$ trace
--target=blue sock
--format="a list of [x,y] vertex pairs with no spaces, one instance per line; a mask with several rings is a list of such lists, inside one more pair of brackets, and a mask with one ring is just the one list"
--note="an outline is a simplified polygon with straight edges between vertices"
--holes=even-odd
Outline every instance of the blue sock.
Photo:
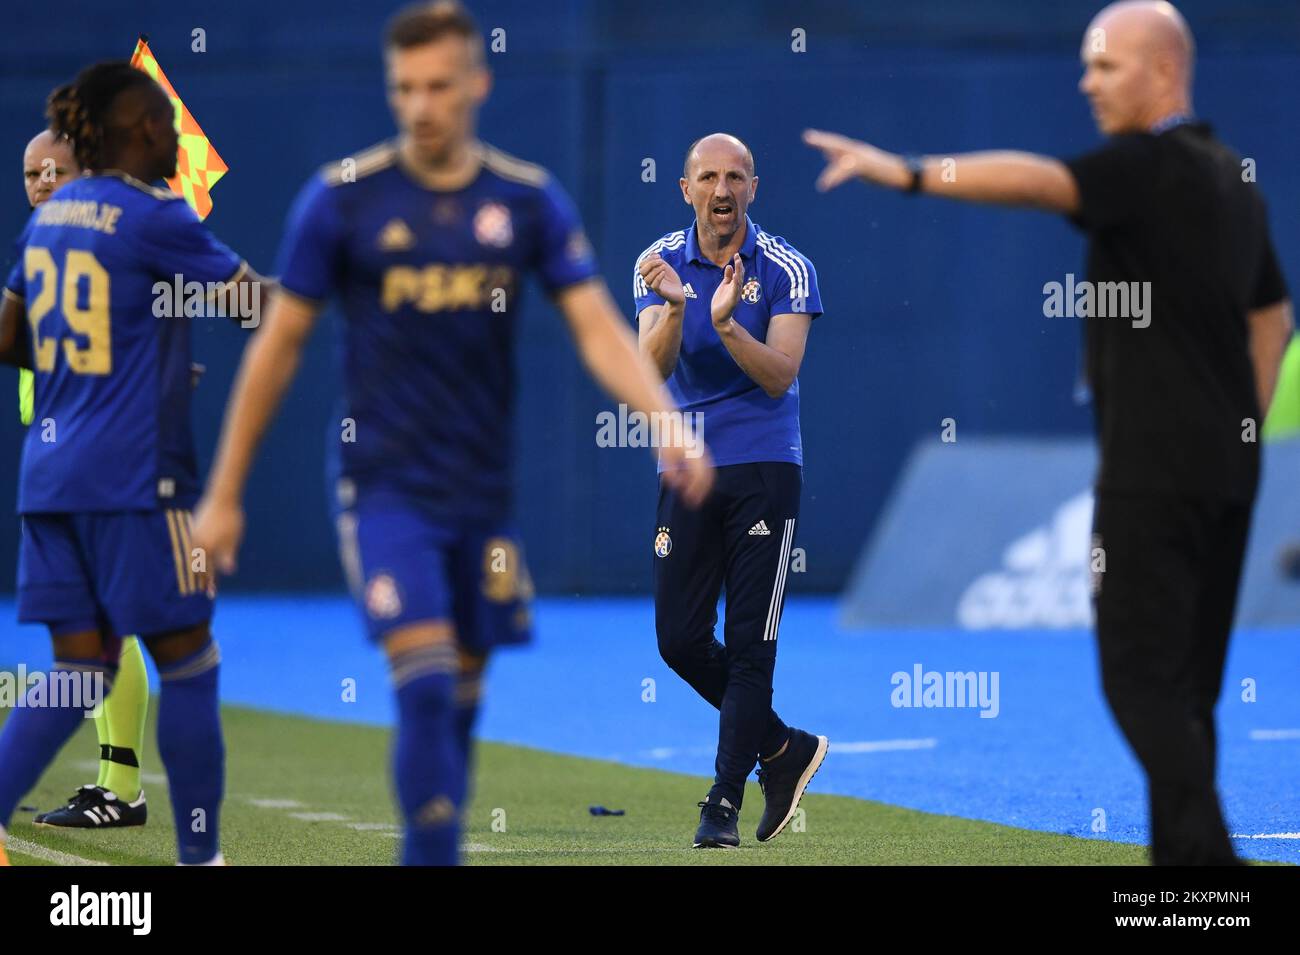
[[463,801],[467,803],[470,797],[470,784],[474,769],[474,742],[473,729],[477,719],[479,708],[477,701],[470,703],[458,701],[453,714],[454,739],[458,749],[461,767],[465,780]]
[[456,738],[453,698],[455,680],[448,667],[423,668],[412,675],[400,660],[394,668],[397,679],[398,724],[393,757],[397,798],[406,824],[401,860],[403,865],[456,865],[459,858],[459,815],[465,789],[464,755]]
[[479,714],[482,690],[483,670],[467,672],[463,671],[457,675],[454,702],[454,718],[455,737],[465,763],[467,776],[472,771],[473,737],[473,730]]
[[456,742],[468,767],[472,751],[473,739],[473,728],[477,718],[479,708],[477,703],[468,704],[458,703],[455,709],[454,720]]
[[[48,765],[71,736],[82,725],[89,707],[75,706],[51,706],[53,686],[47,679],[41,699],[35,686],[30,687],[24,696],[24,705],[12,710],[0,734],[0,826],[8,827],[13,812],[20,800],[37,782]],[[106,695],[111,685],[111,669],[98,659],[56,659],[52,672],[67,671],[104,674],[103,690]]]
[[474,769],[474,745],[473,728],[476,722],[479,710],[477,701],[470,703],[458,699],[453,714],[454,739],[458,749],[461,768],[464,778],[462,805],[471,799],[471,785]]
[[197,864],[211,861],[219,852],[219,814],[224,785],[224,751],[218,701],[218,678],[220,655],[216,642],[210,640],[200,651],[175,663],[159,668],[161,684],[157,738],[160,754],[167,774],[177,836],[179,860],[182,864]]

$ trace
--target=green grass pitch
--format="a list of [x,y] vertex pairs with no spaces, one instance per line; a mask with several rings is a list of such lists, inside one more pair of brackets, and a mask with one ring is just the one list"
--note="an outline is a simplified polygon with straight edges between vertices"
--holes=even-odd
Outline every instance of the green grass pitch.
[[[1025,830],[920,812],[852,798],[816,794],[815,788],[803,799],[803,831],[788,829],[768,845],[752,838],[763,801],[755,783],[746,792],[739,850],[692,850],[689,846],[708,779],[492,743],[479,744],[473,798],[465,817],[465,862],[475,865],[562,864],[734,865],[919,864],[1026,864],[1037,865],[1144,864],[1144,847]],[[395,861],[398,828],[388,788],[388,730],[226,706],[227,789],[222,822],[222,849],[231,865],[299,864],[386,865]],[[119,865],[173,865],[174,837],[166,788],[156,750],[151,712],[144,763],[150,822],[142,829],[99,831],[56,830],[32,826],[32,812],[16,812],[11,826],[10,857],[17,866],[91,861]],[[23,803],[46,811],[61,803],[78,785],[94,780],[97,745],[89,719]],[[592,817],[591,804],[627,810],[623,817]]]

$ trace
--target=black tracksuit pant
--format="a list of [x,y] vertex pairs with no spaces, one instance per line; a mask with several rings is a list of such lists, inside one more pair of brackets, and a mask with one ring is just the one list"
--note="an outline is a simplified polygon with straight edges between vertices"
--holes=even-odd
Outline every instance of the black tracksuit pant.
[[1103,682],[1110,708],[1146,773],[1149,789],[1153,864],[1231,864],[1236,862],[1215,789],[1216,741],[1214,710],[1220,691],[1253,504],[1152,494],[1102,492],[1097,495],[1093,542],[1105,559],[1104,572],[1094,575],[1096,621]]
[[[718,467],[714,490],[698,511],[686,507],[672,491],[660,484],[654,565],[656,624],[659,650],[666,663],[721,713],[713,795],[724,796],[739,810],[745,783],[757,760],[775,754],[787,740],[790,731],[771,708],[778,631],[795,532],[803,470],[793,463],[763,462]],[[715,638],[718,598],[724,585],[726,593],[724,645]]]

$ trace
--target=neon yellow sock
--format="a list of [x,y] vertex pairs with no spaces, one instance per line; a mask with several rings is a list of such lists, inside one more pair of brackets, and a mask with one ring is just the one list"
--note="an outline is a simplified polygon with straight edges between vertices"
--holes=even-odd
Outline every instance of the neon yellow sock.
[[106,700],[99,703],[94,715],[95,730],[100,749],[96,786],[105,787],[109,769],[110,763],[106,756],[110,738],[109,721],[106,712]]
[[[116,677],[111,691],[104,705],[104,716],[108,729],[109,743],[114,751],[115,760],[103,763],[107,768],[102,784],[126,801],[134,801],[141,789],[141,770],[138,763],[142,750],[149,695],[148,680],[142,652],[137,637],[124,638]],[[133,766],[120,762],[124,758],[138,764]]]

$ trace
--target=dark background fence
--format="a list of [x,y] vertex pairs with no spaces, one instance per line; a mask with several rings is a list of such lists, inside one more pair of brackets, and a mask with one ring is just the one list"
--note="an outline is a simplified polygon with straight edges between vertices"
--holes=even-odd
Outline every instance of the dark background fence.
[[[959,434],[1082,434],[1090,428],[1089,410],[1074,403],[1080,331],[1075,320],[1042,317],[1042,285],[1082,270],[1082,239],[1060,218],[901,197],[855,185],[825,197],[811,188],[821,162],[798,141],[805,126],[845,131],[895,150],[939,153],[1005,146],[1068,156],[1099,143],[1077,85],[1079,42],[1095,4],[998,0],[900,3],[538,3],[513,1],[471,4],[485,32],[503,29],[506,51],[489,55],[497,86],[481,120],[484,140],[551,169],[578,202],[614,294],[629,313],[632,262],[644,245],[691,220],[676,185],[683,151],[701,133],[727,129],[751,143],[761,182],[752,217],[768,231],[784,236],[816,263],[827,311],[814,327],[801,377],[806,465],[801,543],[808,559],[798,590],[839,590],[875,520],[906,454],[919,440],[938,440],[942,419],[955,418]],[[0,204],[0,234],[17,235],[27,215],[18,176],[21,147],[40,128],[43,97],[88,61],[130,55],[137,33],[146,32],[165,71],[232,170],[215,189],[210,228],[262,270],[270,272],[287,208],[299,185],[319,166],[393,134],[383,95],[379,35],[390,4],[227,1],[221,4],[27,5],[8,11],[0,42],[2,136],[11,173],[8,199]],[[597,448],[596,414],[611,404],[585,379],[560,318],[532,288],[519,342],[518,511],[539,589],[552,593],[645,591],[649,583],[655,489],[652,463],[643,451]],[[1300,138],[1294,101],[1300,78],[1300,10],[1294,2],[1183,3],[1200,45],[1196,110],[1257,165],[1284,270],[1294,283],[1300,274]],[[334,314],[313,339],[300,376],[260,456],[248,498],[249,531],[235,588],[259,591],[341,587],[322,468],[325,441],[337,436]],[[234,328],[205,323],[196,338],[196,358],[209,367],[194,406],[200,456],[206,468],[243,339]],[[0,588],[12,589],[18,527],[12,512],[21,429],[12,407],[13,375],[0,376],[0,567]],[[206,52],[191,51],[194,29],[205,30]],[[806,53],[791,50],[795,29],[806,31]],[[644,159],[655,160],[656,181],[643,182]]]

